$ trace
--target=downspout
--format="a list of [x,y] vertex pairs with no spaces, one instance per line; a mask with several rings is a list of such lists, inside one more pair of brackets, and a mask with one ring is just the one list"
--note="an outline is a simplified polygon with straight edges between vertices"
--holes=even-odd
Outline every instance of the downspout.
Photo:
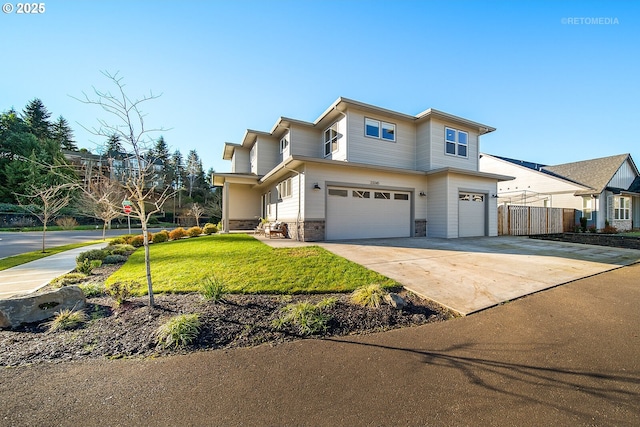
[[301,209],[301,173],[293,169],[288,168],[284,165],[284,169],[288,171],[296,173],[298,177],[298,209],[296,221],[296,241],[300,241],[300,231]]

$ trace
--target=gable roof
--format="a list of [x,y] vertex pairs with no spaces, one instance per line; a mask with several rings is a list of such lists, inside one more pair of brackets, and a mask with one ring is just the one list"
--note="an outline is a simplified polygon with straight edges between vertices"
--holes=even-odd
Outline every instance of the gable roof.
[[582,184],[593,189],[595,194],[604,191],[610,181],[626,160],[631,158],[629,154],[623,154],[606,157],[551,166],[545,166],[543,169],[557,175]]

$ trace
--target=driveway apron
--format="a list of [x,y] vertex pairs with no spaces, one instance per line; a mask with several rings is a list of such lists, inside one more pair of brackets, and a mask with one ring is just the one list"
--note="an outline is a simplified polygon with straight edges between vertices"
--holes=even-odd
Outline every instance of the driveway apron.
[[627,249],[536,240],[524,237],[502,236],[493,237],[449,239],[414,238],[373,239],[333,242],[322,242],[318,244],[332,252],[395,280],[414,293],[433,300],[463,315],[473,313],[539,291],[640,261],[640,251]]

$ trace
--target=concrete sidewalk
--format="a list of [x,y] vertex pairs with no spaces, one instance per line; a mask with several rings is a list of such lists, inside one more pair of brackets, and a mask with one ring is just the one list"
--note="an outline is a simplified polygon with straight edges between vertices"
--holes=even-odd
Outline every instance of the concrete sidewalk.
[[55,278],[71,271],[76,268],[76,258],[80,253],[94,249],[100,249],[107,246],[107,242],[74,249],[33,261],[1,271],[0,272],[0,299],[5,299],[15,295],[24,294],[33,292],[46,285]]

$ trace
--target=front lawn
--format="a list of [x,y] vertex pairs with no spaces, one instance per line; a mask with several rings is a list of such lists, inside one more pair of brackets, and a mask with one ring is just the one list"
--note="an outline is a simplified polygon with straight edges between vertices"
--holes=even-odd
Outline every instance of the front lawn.
[[[223,282],[231,293],[276,293],[283,294],[308,293],[349,292],[363,285],[378,283],[387,288],[399,286],[397,282],[333,254],[317,246],[290,248],[272,248],[248,235],[238,234],[227,234],[194,238],[150,245],[151,267],[154,292],[197,292],[204,278],[213,277]],[[107,280],[107,285],[114,282],[131,280],[141,283],[137,294],[146,294],[146,284],[144,260],[144,248],[139,248],[122,267]]]

